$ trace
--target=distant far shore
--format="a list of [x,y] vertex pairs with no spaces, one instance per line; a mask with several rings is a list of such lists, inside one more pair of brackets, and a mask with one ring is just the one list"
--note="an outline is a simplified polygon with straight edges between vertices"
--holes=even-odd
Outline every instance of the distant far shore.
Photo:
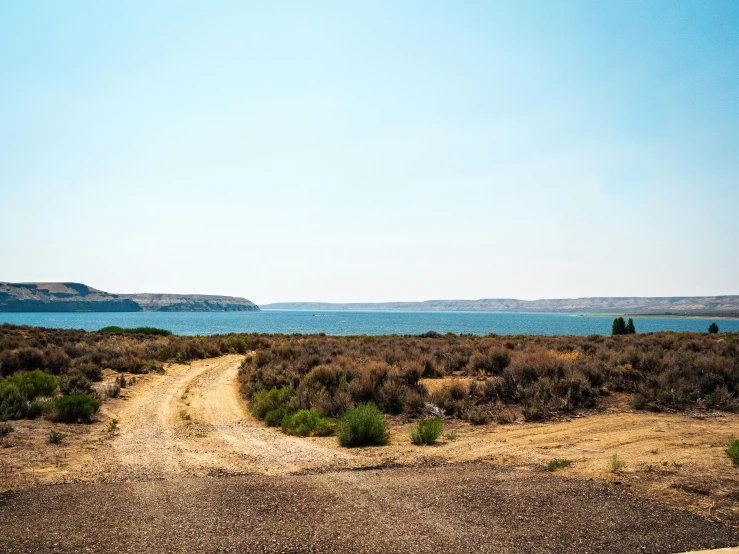
[[502,313],[558,313],[604,315],[636,314],[657,317],[739,317],[739,295],[726,295],[725,296],[665,297],[588,297],[569,299],[552,299],[526,300],[499,298],[468,300],[453,299],[447,300],[431,300],[419,302],[344,303],[319,302],[285,302],[260,305],[263,310],[337,311],[460,311]]
[[[672,318],[686,318],[709,319],[739,319],[739,312],[723,312],[719,313],[697,313],[695,314],[691,313],[687,314],[673,313],[645,313],[623,314],[622,315],[630,317],[651,318],[663,318],[667,317]],[[597,314],[588,314],[592,316]]]

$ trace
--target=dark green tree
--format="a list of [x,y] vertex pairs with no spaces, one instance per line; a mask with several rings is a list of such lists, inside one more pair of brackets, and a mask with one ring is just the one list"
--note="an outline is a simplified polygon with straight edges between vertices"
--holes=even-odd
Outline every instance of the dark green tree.
[[626,334],[634,334],[636,333],[635,328],[635,326],[632,318],[628,318],[628,322],[626,325]]
[[627,334],[626,322],[623,317],[619,317],[614,319],[612,327],[612,335],[623,335]]
[[719,330],[718,325],[714,322],[715,323],[711,323],[708,328],[708,333],[715,334],[719,332]]

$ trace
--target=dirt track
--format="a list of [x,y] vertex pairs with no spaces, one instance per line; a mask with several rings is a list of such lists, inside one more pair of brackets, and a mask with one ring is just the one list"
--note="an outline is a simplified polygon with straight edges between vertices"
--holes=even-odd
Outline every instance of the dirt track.
[[113,417],[121,421],[119,435],[113,442],[113,465],[103,470],[113,480],[171,479],[175,477],[254,473],[273,474],[291,473],[313,467],[350,467],[354,456],[320,447],[309,441],[277,433],[254,421],[245,409],[235,384],[241,356],[226,356],[213,360],[201,361],[188,365],[173,366],[163,375],[152,376],[149,384],[137,390]]
[[[306,439],[288,437],[253,420],[245,410],[235,382],[241,356],[226,357],[170,367],[165,374],[147,376],[121,399],[109,402],[102,422],[89,428],[89,439],[78,438],[69,446],[70,468],[48,467],[42,482],[72,480],[81,482],[52,487],[41,486],[0,496],[0,550],[11,552],[142,552],[240,551],[521,552],[671,552],[739,544],[739,532],[717,522],[648,500],[636,474],[608,480],[598,477],[600,454],[575,450],[594,442],[604,451],[616,447],[632,461],[645,446],[674,455],[658,438],[677,420],[655,417],[639,428],[639,420],[606,415],[556,424],[496,427],[490,429],[459,426],[460,438],[437,447],[415,447],[407,443],[406,428],[396,422],[390,447],[349,450],[339,449],[334,438]],[[705,455],[704,439],[710,447],[734,421],[695,421],[695,447]],[[555,475],[532,472],[533,464],[564,452],[574,458],[573,468]],[[106,430],[107,417],[119,420],[118,436]],[[375,470],[373,466],[408,466]],[[684,448],[683,461],[693,460]],[[715,471],[724,471],[719,459]]]

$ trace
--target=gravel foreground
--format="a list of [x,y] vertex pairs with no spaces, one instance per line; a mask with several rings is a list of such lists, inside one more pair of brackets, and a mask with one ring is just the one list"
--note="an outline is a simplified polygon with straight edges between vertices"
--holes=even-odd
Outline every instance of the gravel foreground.
[[272,477],[262,475],[46,486],[0,495],[0,551],[13,553],[80,552],[451,552],[556,552],[665,553],[739,545],[739,532],[715,521],[657,504],[631,494],[624,486],[475,463],[427,467],[400,468]]

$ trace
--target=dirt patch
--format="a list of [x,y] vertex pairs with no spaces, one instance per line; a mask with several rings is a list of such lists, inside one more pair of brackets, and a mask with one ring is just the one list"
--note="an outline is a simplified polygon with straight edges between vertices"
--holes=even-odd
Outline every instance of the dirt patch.
[[737,544],[739,534],[725,525],[645,500],[621,486],[476,463],[451,465],[434,468],[400,468],[381,471],[341,472],[317,475],[255,475],[218,478],[197,478],[41,487],[0,497],[0,533],[9,552],[63,552],[444,552],[546,553],[559,552],[639,552],[666,553]]

